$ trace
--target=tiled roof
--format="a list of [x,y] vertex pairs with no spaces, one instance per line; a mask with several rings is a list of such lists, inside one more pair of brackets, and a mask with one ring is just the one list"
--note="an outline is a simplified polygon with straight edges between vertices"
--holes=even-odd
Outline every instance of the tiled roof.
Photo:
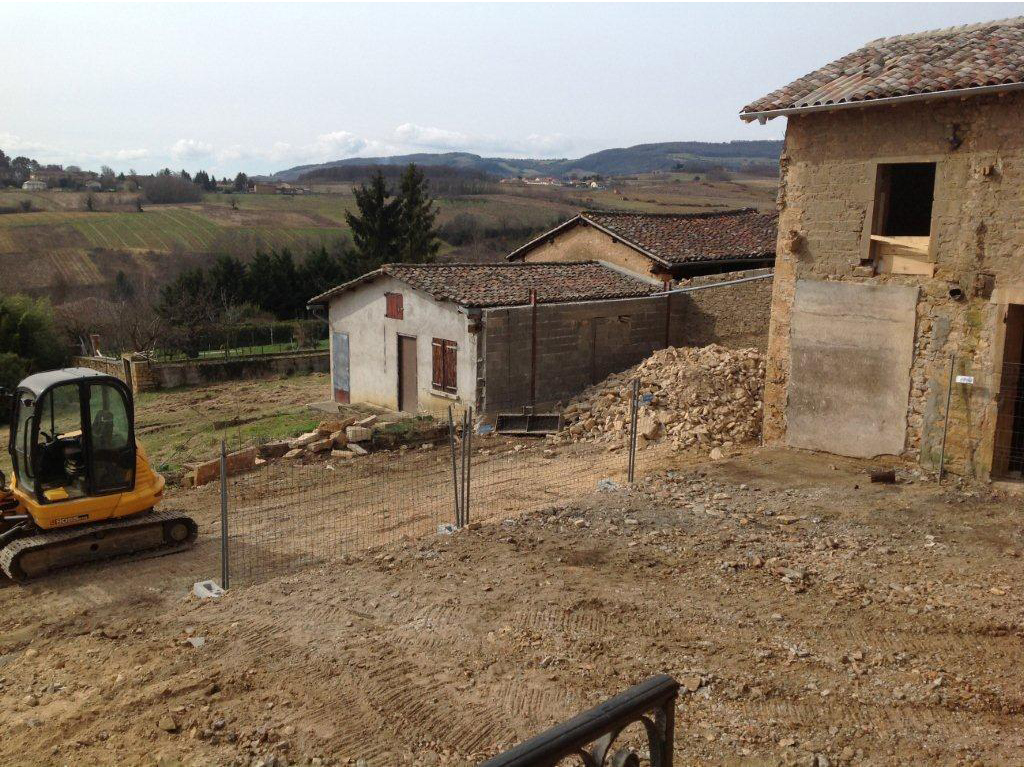
[[990,86],[1024,86],[1024,17],[879,39],[835,61],[744,107],[740,116],[749,119],[766,112],[865,102],[880,99]]
[[674,214],[601,211],[585,211],[513,252],[507,258],[511,260],[517,259],[565,229],[583,222],[594,224],[645,255],[666,266],[714,261],[751,259],[772,257],[776,251],[777,212],[759,212],[754,209],[741,209],[716,213]]
[[438,300],[449,301],[468,307],[516,306],[530,303],[531,289],[536,291],[538,303],[564,302],[639,297],[658,291],[659,287],[593,261],[572,263],[486,264],[390,264],[311,299],[309,305],[325,304],[330,298],[383,275],[391,276],[431,295]]

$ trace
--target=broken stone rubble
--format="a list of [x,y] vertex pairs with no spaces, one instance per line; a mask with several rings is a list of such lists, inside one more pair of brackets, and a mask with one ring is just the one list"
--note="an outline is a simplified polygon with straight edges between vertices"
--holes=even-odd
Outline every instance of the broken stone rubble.
[[668,440],[677,449],[696,447],[717,450],[756,439],[760,433],[765,362],[762,353],[755,349],[732,350],[716,345],[700,348],[668,348],[659,350],[634,367],[611,376],[586,390],[563,411],[565,428],[551,440],[555,443],[602,442],[621,444],[628,440],[632,383],[639,378],[640,403],[637,416],[638,449],[658,440]]

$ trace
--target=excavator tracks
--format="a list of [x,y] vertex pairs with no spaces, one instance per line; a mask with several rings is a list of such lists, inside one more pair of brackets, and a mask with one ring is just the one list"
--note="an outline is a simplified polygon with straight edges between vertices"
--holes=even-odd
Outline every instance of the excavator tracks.
[[47,531],[15,539],[0,550],[0,570],[13,581],[24,581],[83,564],[114,559],[137,559],[160,556],[189,548],[197,538],[198,527],[194,520],[178,511],[164,509],[106,523],[90,524],[74,528]]

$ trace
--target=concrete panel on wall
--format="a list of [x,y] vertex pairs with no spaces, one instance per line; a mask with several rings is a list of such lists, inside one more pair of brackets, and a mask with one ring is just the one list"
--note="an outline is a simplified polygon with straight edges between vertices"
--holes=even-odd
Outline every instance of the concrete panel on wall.
[[855,457],[902,453],[905,445],[918,287],[890,284],[868,284],[797,280],[791,327],[791,376],[786,412],[788,445]]

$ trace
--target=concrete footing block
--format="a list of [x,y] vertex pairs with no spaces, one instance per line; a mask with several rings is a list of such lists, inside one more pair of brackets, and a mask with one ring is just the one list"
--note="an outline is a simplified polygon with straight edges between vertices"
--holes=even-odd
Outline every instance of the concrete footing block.
[[219,598],[225,594],[224,590],[212,580],[196,582],[193,586],[193,594],[200,599],[214,599]]

